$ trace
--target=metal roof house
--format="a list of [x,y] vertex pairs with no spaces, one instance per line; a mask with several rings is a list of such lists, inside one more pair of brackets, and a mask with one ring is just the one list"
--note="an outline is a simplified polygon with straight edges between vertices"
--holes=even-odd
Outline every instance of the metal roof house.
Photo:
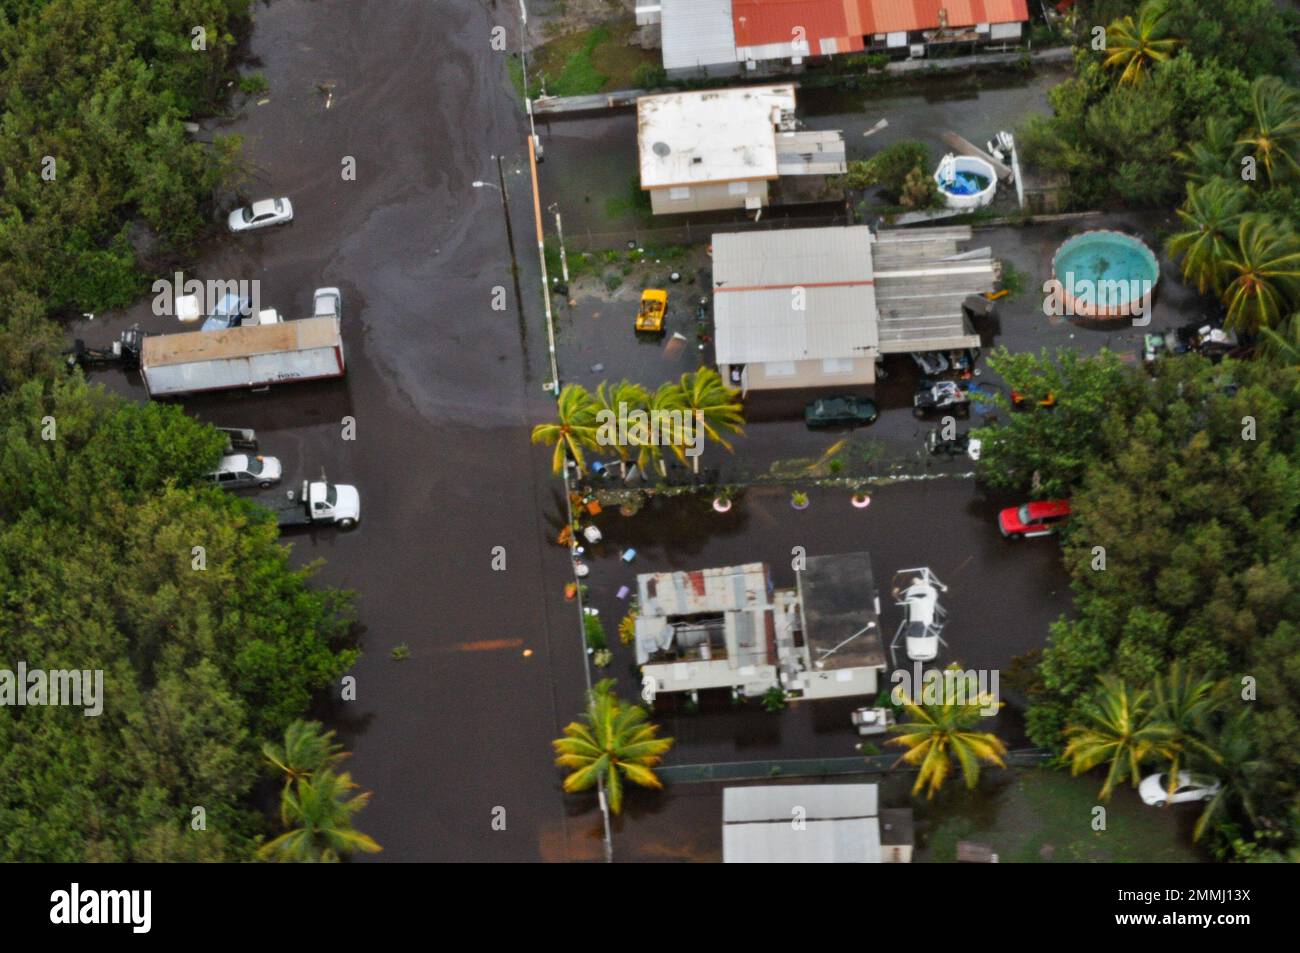
[[1000,268],[985,249],[961,253],[959,243],[972,237],[969,227],[884,231],[874,235],[867,226],[720,233],[713,235],[713,278],[716,363],[722,375],[745,392],[830,387],[858,387],[874,384],[876,360],[884,354],[979,347],[979,342],[961,307],[968,296],[994,290]]
[[[662,0],[662,42],[664,67],[670,77],[721,75],[742,66],[745,71],[798,67],[808,58],[866,51],[897,51],[920,57],[930,45],[1018,41],[1029,18],[1027,0]],[[723,8],[729,23],[722,24]]]
[[644,677],[654,678],[657,692],[687,692],[723,688],[751,698],[779,686],[793,697],[810,699],[876,694],[885,665],[883,644],[878,625],[879,607],[868,553],[807,557],[794,590],[773,587],[769,567],[760,563],[688,572],[645,573],[638,576],[638,614],[635,625],[635,652]]
[[640,186],[649,193],[655,215],[725,209],[760,209],[769,203],[769,184],[784,176],[823,176],[843,173],[847,167],[842,133],[796,129],[794,88],[793,84],[672,93],[641,97],[636,101]]
[[[769,785],[725,788],[723,794],[723,863],[875,863],[900,861],[902,855],[892,848],[900,846],[902,815],[906,814],[907,856],[910,861],[911,841],[911,810],[878,811],[878,786],[874,784],[807,784],[799,785]],[[887,812],[895,819],[891,827],[889,849],[882,842],[882,821]]]

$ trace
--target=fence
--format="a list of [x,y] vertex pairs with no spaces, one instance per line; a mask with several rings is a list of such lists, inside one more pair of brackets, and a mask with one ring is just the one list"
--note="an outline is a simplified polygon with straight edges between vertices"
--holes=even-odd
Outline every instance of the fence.
[[575,251],[595,253],[615,249],[621,249],[700,244],[708,242],[715,233],[854,225],[848,213],[838,213],[829,215],[792,217],[780,216],[765,217],[756,222],[744,220],[713,223],[685,222],[679,225],[645,227],[633,225],[619,231],[599,232],[580,226],[573,228],[565,221],[564,238],[567,252],[571,256]]
[[[661,779],[680,783],[755,780],[761,780],[782,777],[822,777],[840,775],[883,773],[891,769],[898,761],[898,754],[885,755],[791,760],[769,760],[668,766],[656,768],[656,773]],[[1042,749],[1030,748],[1011,751],[1004,760],[1008,768],[1039,766],[1051,760],[1050,753]],[[911,771],[918,770],[915,766],[901,765],[898,770]]]

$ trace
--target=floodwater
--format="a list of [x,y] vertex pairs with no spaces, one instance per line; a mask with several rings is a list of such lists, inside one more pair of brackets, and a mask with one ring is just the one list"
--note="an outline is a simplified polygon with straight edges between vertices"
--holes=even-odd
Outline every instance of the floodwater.
[[[594,798],[564,796],[548,742],[580,711],[587,676],[576,608],[561,592],[571,570],[564,550],[551,544],[564,507],[546,448],[528,448],[529,428],[552,413],[526,150],[527,125],[508,86],[504,55],[489,48],[492,26],[518,23],[514,5],[384,0],[283,0],[257,8],[249,68],[268,77],[267,103],[248,102],[215,132],[243,134],[253,174],[244,197],[291,196],[297,215],[292,227],[236,237],[219,232],[204,245],[190,278],[261,281],[261,303],[293,319],[308,314],[313,288],[332,284],[343,290],[346,379],[186,400],[187,410],[216,424],[256,428],[264,449],[285,463],[285,488],[321,472],[359,488],[364,518],[355,531],[310,530],[287,536],[298,562],[324,559],[319,582],[357,590],[363,654],[354,671],[358,697],[321,710],[353,752],[348,769],[374,796],[358,824],[386,848],[377,860],[597,860],[603,857]],[[695,568],[752,558],[772,561],[783,584],[791,545],[827,552],[868,548],[881,578],[902,564],[930,563],[953,587],[954,649],[969,666],[994,666],[1042,641],[1047,622],[1065,607],[1064,577],[1049,540],[1008,548],[990,521],[996,505],[967,480],[887,488],[867,512],[851,510],[846,494],[814,493],[811,510],[795,514],[780,490],[755,491],[740,499],[730,523],[674,506],[605,528],[611,545],[634,544],[643,554],[632,566],[607,556],[593,571],[593,594],[608,616],[618,612],[610,583],[656,565]],[[543,203],[560,199],[566,218],[605,202],[571,200],[573,185],[622,195],[636,168],[615,117],[544,128]],[[771,731],[786,735],[785,757],[844,751],[845,719],[793,711],[774,722],[670,722],[683,743],[676,763],[772,746]],[[102,346],[134,322],[151,331],[180,331],[175,319],[153,316],[147,299],[127,311],[70,323],[69,335]],[[684,827],[665,800],[634,800],[614,839],[658,837]],[[1051,83],[1039,78],[982,95],[1006,100],[989,118],[988,131]],[[847,104],[818,109],[823,93],[809,93],[810,121],[852,130]],[[973,107],[965,96],[938,101],[944,119],[972,138],[985,132],[960,124]],[[114,392],[145,400],[140,383],[112,369],[92,375]],[[900,97],[891,112],[891,129],[905,134],[912,97]],[[710,858],[705,839],[672,855]],[[343,440],[345,418],[355,419],[356,440]],[[633,836],[639,811],[656,818]],[[340,175],[349,157],[355,160],[355,182]],[[399,644],[411,650],[405,662],[390,657]],[[499,288],[508,307],[492,309]]]
[[[580,708],[586,677],[576,617],[561,595],[568,562],[560,549],[541,545],[560,502],[545,448],[529,449],[529,428],[554,408],[541,386],[548,377],[526,152],[526,123],[508,86],[504,55],[489,48],[492,26],[517,24],[517,7],[401,0],[283,0],[257,9],[249,69],[265,73],[271,88],[266,105],[250,102],[219,132],[243,134],[254,174],[245,197],[291,196],[297,217],[292,226],[237,237],[221,233],[206,243],[192,277],[261,280],[261,303],[292,319],[308,314],[314,287],[341,287],[348,372],[344,381],[283,386],[262,394],[224,394],[185,401],[186,409],[213,423],[256,428],[264,452],[282,458],[286,488],[325,469],[330,478],[359,487],[363,522],[348,534],[324,528],[288,536],[298,561],[325,559],[319,582],[357,590],[362,631],[356,700],[323,711],[354,753],[347,767],[374,796],[358,823],[385,848],[378,860],[554,860],[600,858],[599,823],[589,804],[566,802],[548,743]],[[145,300],[126,313],[76,322],[69,334],[102,345],[137,320],[148,330],[180,331],[176,319],[153,317]],[[516,295],[500,191],[470,183],[499,181],[495,155],[503,158],[524,306]],[[92,375],[114,391],[145,399],[135,379],[110,369]],[[356,418],[356,440],[342,440],[344,416]],[[505,547],[505,571],[493,571],[494,547]],[[356,181],[341,176],[346,156],[355,157]],[[506,310],[491,307],[497,287],[505,289]],[[410,659],[393,661],[391,648],[409,645]],[[329,107],[317,84],[334,84]]]
[[[1041,66],[1026,76],[1002,70],[959,76],[914,77],[870,90],[851,91],[827,88],[800,88],[797,92],[798,116],[806,129],[843,131],[849,160],[867,159],[880,149],[903,140],[924,141],[935,160],[950,149],[939,136],[949,129],[981,146],[1000,130],[1014,131],[1029,115],[1050,113],[1046,93],[1065,76],[1059,69]],[[638,179],[635,111],[628,109],[602,114],[544,120],[538,127],[549,160],[541,170],[542,187],[550,200],[557,201],[563,214],[567,239],[575,246],[600,248],[621,246],[621,237],[637,224],[660,228],[680,224],[681,216],[660,216],[649,222],[637,214],[629,198]],[[865,138],[863,134],[884,117],[889,126]],[[716,222],[738,220],[736,215],[718,213],[707,216]],[[785,210],[768,209],[765,217],[781,216]]]

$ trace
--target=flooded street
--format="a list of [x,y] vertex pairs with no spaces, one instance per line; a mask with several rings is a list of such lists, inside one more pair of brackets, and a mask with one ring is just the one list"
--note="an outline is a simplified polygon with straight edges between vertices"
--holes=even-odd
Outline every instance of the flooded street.
[[[294,320],[309,314],[315,287],[341,288],[347,376],[337,381],[186,399],[186,410],[216,425],[255,428],[264,452],[282,459],[285,491],[322,473],[361,492],[362,519],[356,531],[321,529],[285,534],[299,565],[323,559],[319,582],[356,591],[362,655],[355,670],[357,698],[314,713],[340,730],[354,779],[375,795],[357,825],[384,846],[380,861],[568,861],[604,858],[595,797],[565,797],[549,743],[581,710],[588,675],[577,606],[563,598],[571,561],[554,539],[565,517],[562,485],[550,473],[550,450],[529,445],[530,426],[553,415],[527,152],[527,124],[507,78],[506,54],[489,46],[494,25],[514,34],[519,12],[514,4],[401,0],[277,0],[257,8],[247,71],[264,73],[271,91],[246,101],[236,93],[236,114],[204,131],[243,135],[251,176],[242,198],[292,197],[296,219],[291,227],[210,238],[187,278],[260,281],[261,305]],[[787,486],[750,487],[724,517],[701,498],[656,499],[632,519],[609,507],[600,522],[607,541],[592,560],[591,597],[612,634],[623,607],[615,592],[641,572],[770,561],[777,585],[792,584],[791,547],[817,554],[868,550],[879,586],[899,567],[929,565],[951,588],[948,660],[991,670],[1044,643],[1049,623],[1070,607],[1067,579],[1054,540],[1007,542],[996,532],[996,510],[1017,500],[989,496],[963,472],[968,461],[933,465],[918,452],[924,429],[909,413],[913,366],[900,357],[894,384],[881,387],[882,421],[862,436],[949,478],[882,487],[867,510],[852,509],[847,490],[814,489],[809,511],[793,511]],[[979,95],[952,78],[909,96],[808,90],[799,99],[810,128],[843,128],[854,159],[900,138],[934,138],[949,127],[977,141],[1045,106],[1056,73],[1041,70],[1032,77],[984,77]],[[547,158],[540,170],[543,210],[557,200],[574,235],[612,230],[634,220],[635,118],[621,113],[539,126]],[[797,705],[778,717],[755,710],[656,713],[678,742],[667,763],[852,756],[855,737],[847,701]],[[583,299],[559,310],[561,378],[583,384],[625,375],[656,384],[696,365],[697,350],[667,357],[634,341],[625,304]],[[659,797],[636,791],[614,833],[616,858],[718,860],[718,785],[676,784]],[[1001,227],[975,236],[1027,275],[1026,294],[1003,306],[986,344],[1138,347],[1139,332],[1081,332],[1043,319],[1035,289],[1068,225],[1036,231]],[[753,425],[734,457],[712,456],[736,482],[762,476],[780,459],[815,458],[843,435],[807,432],[795,408],[779,408]],[[154,333],[186,330],[174,318],[154,316],[148,297],[129,310],[71,323],[68,336],[103,346],[132,324]],[[91,379],[135,400],[148,399],[136,376],[109,369]],[[633,696],[632,650],[611,637],[612,675]],[[884,114],[891,129],[867,141],[860,134]],[[1018,721],[1007,718],[1007,741],[1022,745]]]
[[[218,132],[244,134],[253,177],[242,193],[249,198],[289,195],[295,206],[294,225],[251,235],[214,237],[187,278],[260,279],[262,304],[292,319],[308,315],[315,286],[340,287],[348,374],[342,382],[290,385],[260,394],[222,394],[185,401],[186,409],[216,424],[256,428],[263,451],[282,458],[285,490],[325,469],[331,479],[358,486],[363,520],[352,533],[324,529],[287,536],[298,562],[325,559],[318,581],[357,590],[362,636],[356,700],[320,713],[342,730],[355,780],[375,794],[358,825],[386,848],[378,860],[561,860],[600,855],[586,818],[568,815],[548,741],[579,710],[585,682],[575,611],[561,596],[568,561],[559,548],[543,548],[544,515],[560,511],[544,448],[529,451],[529,426],[550,413],[542,320],[526,154],[526,124],[508,86],[504,54],[489,48],[491,27],[517,23],[516,7],[395,0],[280,0],[257,8],[249,69],[265,73],[271,90]],[[76,323],[69,335],[104,344],[133,322],[151,331],[181,331],[176,319],[153,317],[147,299],[128,312]],[[472,187],[473,180],[498,181],[494,155],[503,155],[524,296],[522,316],[516,299],[500,191]],[[112,390],[145,400],[136,376],[109,369],[91,376]],[[492,571],[493,547],[505,547],[506,571]],[[505,288],[507,310],[491,309],[496,287]],[[356,420],[356,440],[341,439],[346,416]],[[341,176],[346,156],[355,157],[356,181]],[[505,808],[505,831],[492,828],[495,808]],[[405,643],[411,658],[394,662],[389,652]],[[335,83],[329,109],[318,84]]]

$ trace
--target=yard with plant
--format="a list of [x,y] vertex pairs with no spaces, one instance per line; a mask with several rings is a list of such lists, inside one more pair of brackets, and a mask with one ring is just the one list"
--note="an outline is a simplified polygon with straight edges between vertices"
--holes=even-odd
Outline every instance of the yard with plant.
[[[630,18],[619,22],[599,25],[577,32],[557,36],[532,51],[528,62],[529,96],[577,96],[631,88],[656,82],[660,75],[658,50],[642,50],[636,42],[636,25]],[[521,85],[522,80],[516,76],[516,83]]]

